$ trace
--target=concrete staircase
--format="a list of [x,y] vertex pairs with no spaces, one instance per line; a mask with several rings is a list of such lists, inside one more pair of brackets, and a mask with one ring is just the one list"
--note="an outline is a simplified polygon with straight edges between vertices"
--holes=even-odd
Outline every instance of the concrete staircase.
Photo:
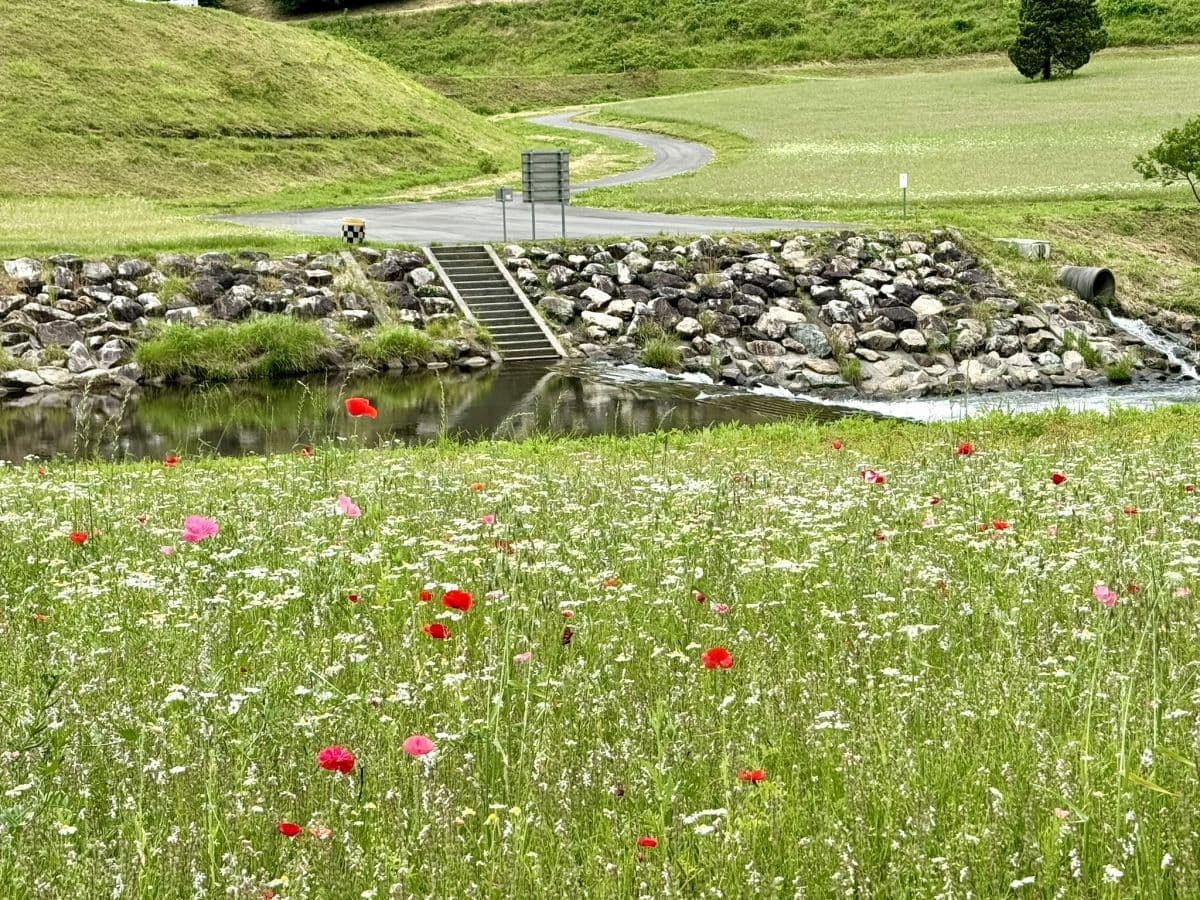
[[505,361],[553,360],[563,357],[565,353],[553,333],[537,315],[528,299],[491,249],[483,244],[426,248],[425,253],[465,315],[486,327],[494,339],[498,350]]

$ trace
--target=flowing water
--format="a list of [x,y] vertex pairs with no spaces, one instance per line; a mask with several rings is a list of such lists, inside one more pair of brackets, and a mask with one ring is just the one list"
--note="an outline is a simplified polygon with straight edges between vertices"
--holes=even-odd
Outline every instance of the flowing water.
[[1165,355],[1170,362],[1175,366],[1183,377],[1193,380],[1200,379],[1200,375],[1194,365],[1189,361],[1187,348],[1170,338],[1155,331],[1145,321],[1117,316],[1107,309],[1107,317],[1114,326],[1137,339],[1147,346]]
[[[1032,393],[1018,392],[898,401],[828,401],[815,397],[795,397],[782,390],[749,391],[719,386],[704,376],[674,376],[634,366],[579,366],[515,369],[475,376],[338,378],[317,376],[293,381],[150,390],[125,402],[110,397],[27,396],[0,408],[0,461],[97,456],[109,459],[160,459],[168,455],[238,455],[294,452],[307,445],[352,438],[368,445],[482,438],[521,439],[533,436],[633,434],[673,429],[693,429],[728,423],[757,424],[793,419],[835,420],[850,415],[905,418],[917,421],[952,421],[992,411],[1020,412],[1054,408],[1104,410],[1114,406],[1148,407],[1168,403],[1192,403],[1200,399],[1200,385],[1180,383],[1161,388],[1119,388]],[[377,420],[348,418],[342,406],[345,396],[368,396],[380,412]]]

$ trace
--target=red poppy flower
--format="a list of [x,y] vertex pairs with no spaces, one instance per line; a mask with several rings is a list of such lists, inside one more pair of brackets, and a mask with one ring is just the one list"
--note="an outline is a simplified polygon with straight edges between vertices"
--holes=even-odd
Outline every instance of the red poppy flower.
[[1138,514],[1138,507],[1128,506],[1123,509],[1126,516],[1134,516]]
[[295,837],[302,832],[302,828],[298,825],[288,822],[280,822],[277,827],[280,834],[290,838]]
[[1061,485],[1067,480],[1066,476],[1058,472],[1054,472],[1051,476],[1051,480],[1054,485]]
[[423,626],[422,631],[428,636],[434,639],[441,640],[448,639],[451,635],[450,629],[440,623],[432,623]]
[[930,505],[935,506],[940,504],[941,500],[940,496],[931,496]]
[[881,485],[885,483],[885,478],[882,474],[871,469],[867,469],[860,473],[861,477],[869,484],[879,484]]
[[175,456],[167,456],[164,460],[163,465],[167,468],[173,468],[179,463],[179,458]]
[[314,452],[311,447],[305,446],[299,451],[299,455],[304,458],[311,458],[314,456]]
[[39,467],[37,470],[38,475],[43,477],[47,475],[47,469],[43,467]]
[[475,482],[470,485],[470,489],[475,492],[481,492],[485,489],[485,485],[481,482]]
[[1010,526],[1009,522],[1002,520],[994,520],[992,524],[993,530],[1000,531],[1008,530]]
[[1189,484],[1184,487],[1185,492],[1190,494],[1195,492],[1195,487],[1193,484]]
[[706,651],[701,657],[701,661],[705,668],[710,669],[729,669],[733,667],[734,663],[733,657],[727,649],[723,647],[713,647]]
[[957,456],[964,457],[972,455],[974,451],[973,445],[969,442],[959,443],[956,452]]
[[760,769],[744,770],[738,773],[738,779],[745,782],[758,783],[766,779],[766,774],[764,770]]
[[700,604],[703,604],[707,602],[707,598],[705,594],[697,590],[693,590],[693,597],[696,602]]
[[345,402],[345,407],[348,414],[352,417],[360,417],[365,416],[373,419],[377,418],[377,411],[366,398],[358,397],[350,397]]
[[459,590],[452,590],[447,592],[443,595],[442,602],[445,607],[465,612],[470,610],[473,603],[473,599],[471,594],[465,591]]
[[562,612],[562,617],[565,621],[573,618],[575,614],[572,610],[566,610]]
[[843,443],[839,440],[834,440],[832,443],[832,447],[834,451],[839,451],[843,449]]
[[334,745],[327,747],[320,751],[317,758],[319,766],[325,770],[348,774],[353,770],[355,763],[355,758],[352,753],[343,747]]
[[419,594],[419,601],[425,603],[430,602],[433,596],[430,591],[421,591]]
[[348,596],[349,603],[356,604],[360,602],[360,596],[356,593],[350,593]]
[[878,530],[874,532],[874,538],[877,542],[881,542],[887,540],[885,535],[882,531]]
[[658,846],[658,842],[655,838],[647,836],[638,837],[637,844],[638,847],[646,849],[652,849]]
[[71,533],[69,536],[69,540],[73,543],[80,545],[86,543],[90,536],[85,532],[76,531]]

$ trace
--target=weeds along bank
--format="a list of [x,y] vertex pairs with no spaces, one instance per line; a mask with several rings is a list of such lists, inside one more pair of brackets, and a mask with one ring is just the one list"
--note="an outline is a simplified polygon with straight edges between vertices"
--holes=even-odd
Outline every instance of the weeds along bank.
[[1200,883],[1195,817],[1199,711],[1190,673],[1197,655],[1197,410],[998,419],[950,428],[850,422],[612,439],[358,452],[318,445],[311,455],[108,466],[73,464],[0,468],[0,573],[6,592],[0,664],[6,686],[0,884],[3,895],[211,894],[311,898],[338,896],[723,896],[859,893],[932,896],[946,890],[992,897],[1014,885],[1047,893],[1194,896]]
[[155,259],[87,260],[67,254],[40,261],[28,258],[5,261],[0,289],[0,391],[16,394],[78,388],[124,392],[139,384],[279,377],[354,366],[402,370],[488,367],[499,361],[487,333],[465,323],[447,290],[419,252],[360,248],[355,254],[295,255],[272,259],[261,253],[164,254]]

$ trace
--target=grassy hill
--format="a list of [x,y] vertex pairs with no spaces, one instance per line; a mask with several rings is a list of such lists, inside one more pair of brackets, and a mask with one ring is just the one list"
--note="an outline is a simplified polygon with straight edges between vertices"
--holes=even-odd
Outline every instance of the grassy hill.
[[178,8],[120,0],[57,0],[51,15],[44,0],[5,0],[0,5],[0,30],[7,46],[0,65],[0,197],[122,195],[147,198],[202,198],[208,203],[313,189],[335,183],[381,182],[396,187],[467,176],[519,151],[516,138],[383,64],[326,35],[215,10]]
[[[1016,0],[706,0],[542,0],[530,3],[494,3],[431,10],[403,15],[337,15],[313,20],[312,27],[348,39],[368,52],[403,69],[426,73],[479,74],[534,74],[619,72],[627,70],[721,68],[786,64],[817,60],[925,57],[996,51],[1008,46],[1015,32]],[[1113,45],[1173,44],[1200,40],[1200,5],[1191,0],[1099,0]]]

